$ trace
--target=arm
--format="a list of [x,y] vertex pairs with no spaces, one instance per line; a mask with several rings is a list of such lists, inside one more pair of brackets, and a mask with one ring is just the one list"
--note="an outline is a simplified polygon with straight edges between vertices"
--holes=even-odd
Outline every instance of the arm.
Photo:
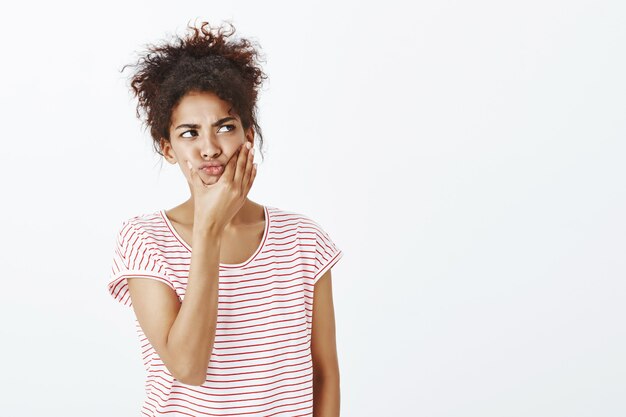
[[314,293],[311,346],[313,365],[313,392],[314,402],[313,413],[314,417],[338,417],[340,413],[340,379],[338,361],[336,349],[335,328],[334,309],[332,295],[331,268],[315,284]]
[[172,375],[178,380],[189,385],[202,385],[206,379],[206,373],[215,337],[217,313],[219,278],[219,258],[221,243],[221,234],[209,227],[193,227],[193,248],[187,288],[182,304],[174,291],[165,284],[151,279],[128,279],[129,291],[137,319],[144,333]]

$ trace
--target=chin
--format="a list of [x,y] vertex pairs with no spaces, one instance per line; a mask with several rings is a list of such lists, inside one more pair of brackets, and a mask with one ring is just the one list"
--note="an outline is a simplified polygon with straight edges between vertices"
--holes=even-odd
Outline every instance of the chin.
[[208,175],[206,174],[202,177],[206,180],[203,181],[206,183],[213,183],[218,181],[221,176],[221,174],[217,175]]

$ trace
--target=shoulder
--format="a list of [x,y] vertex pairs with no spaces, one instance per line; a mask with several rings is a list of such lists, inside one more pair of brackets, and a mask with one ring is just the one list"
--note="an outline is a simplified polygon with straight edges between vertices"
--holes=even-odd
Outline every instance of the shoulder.
[[122,218],[119,223],[118,228],[118,234],[124,241],[131,238],[136,240],[139,239],[145,241],[153,241],[162,233],[162,229],[164,226],[162,215],[160,211],[156,211],[152,212],[146,212],[133,215],[133,216]]
[[267,206],[271,221],[273,222],[275,227],[284,227],[297,228],[306,231],[313,232],[322,230],[321,225],[310,216],[304,213],[271,206]]

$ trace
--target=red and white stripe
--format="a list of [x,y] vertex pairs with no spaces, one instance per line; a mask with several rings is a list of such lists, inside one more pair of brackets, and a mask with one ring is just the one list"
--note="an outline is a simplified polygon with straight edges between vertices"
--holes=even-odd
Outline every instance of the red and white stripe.
[[[310,345],[314,286],[318,279],[342,257],[342,252],[320,225],[307,216],[264,205],[266,224],[261,244],[247,261],[237,264],[220,264],[218,316],[215,342],[207,370],[206,382],[201,386],[186,385],[173,378],[134,318],[141,344],[143,361],[147,374],[145,385],[146,395],[140,412],[145,416],[312,416],[313,399],[312,380],[313,372]],[[172,288],[180,300],[184,300],[191,256],[191,250],[175,231],[163,210],[136,216],[122,222],[116,237],[112,268],[108,286],[109,293],[124,306],[132,307],[126,279],[131,276],[157,280]]]

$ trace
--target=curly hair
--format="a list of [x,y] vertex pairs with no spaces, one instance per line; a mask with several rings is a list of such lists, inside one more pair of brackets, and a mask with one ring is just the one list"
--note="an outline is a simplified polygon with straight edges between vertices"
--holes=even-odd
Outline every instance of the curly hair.
[[[170,141],[169,128],[173,109],[187,92],[211,92],[230,104],[241,120],[244,130],[252,126],[259,140],[262,150],[263,140],[262,132],[257,120],[257,100],[259,88],[267,77],[257,63],[263,58],[254,46],[258,44],[244,38],[228,39],[235,34],[235,27],[229,22],[230,32],[223,27],[211,27],[208,22],[201,22],[200,29],[188,24],[187,29],[194,31],[183,38],[176,36],[171,43],[165,43],[160,45],[148,44],[146,53],[132,66],[139,67],[132,76],[130,85],[135,96],[138,100],[136,115],[141,121],[141,111],[145,114],[144,127],[149,127],[155,151],[162,156],[160,142],[161,138]],[[120,70],[122,73],[129,63]]]

